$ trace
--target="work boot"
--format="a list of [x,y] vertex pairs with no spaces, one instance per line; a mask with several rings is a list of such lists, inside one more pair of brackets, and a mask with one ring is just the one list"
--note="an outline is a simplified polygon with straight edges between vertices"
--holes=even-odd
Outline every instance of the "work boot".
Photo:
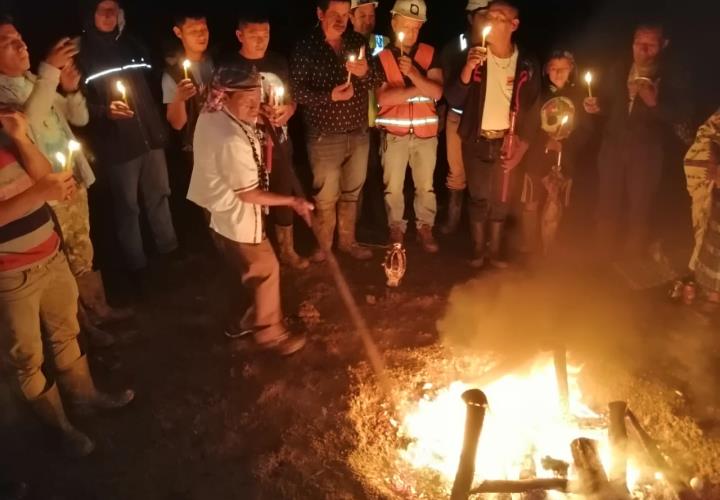
[[271,350],[283,356],[288,356],[297,352],[305,346],[307,338],[303,335],[289,332],[283,325],[275,325],[256,331],[254,334],[256,341],[261,348]]
[[69,398],[69,405],[75,415],[91,415],[99,411],[119,409],[129,404],[135,397],[134,391],[129,389],[116,393],[111,394],[98,391],[93,382],[86,356],[83,355],[69,367],[59,372],[58,383],[63,391]]
[[309,265],[309,260],[301,257],[295,252],[294,245],[293,225],[285,226],[275,225],[276,234],[279,250],[279,260],[282,264],[287,265],[294,269],[299,270],[306,269]]
[[476,268],[481,268],[486,264],[487,250],[487,244],[485,232],[485,222],[471,222],[470,226],[471,230],[471,235],[473,242],[473,257],[470,263],[471,267]]
[[35,399],[30,401],[30,405],[38,416],[49,426],[58,431],[64,452],[69,456],[77,458],[87,456],[94,450],[95,446],[92,440],[86,435],[75,428],[69,421],[64,410],[57,384],[54,384]]
[[316,263],[323,262],[326,258],[326,253],[331,251],[332,247],[336,221],[336,216],[335,207],[328,209],[316,209],[312,222],[313,224],[312,229],[317,240],[317,247],[310,260]]
[[494,268],[503,269],[509,267],[509,263],[502,258],[502,242],[504,221],[490,221],[490,230],[489,253],[490,263]]
[[346,202],[340,201],[338,204],[338,249],[358,260],[367,260],[372,258],[372,253],[369,249],[361,247],[357,242],[355,238],[355,233],[357,213],[357,202]]
[[134,315],[134,310],[127,308],[113,308],[107,303],[104,286],[101,274],[97,271],[93,271],[76,277],[81,302],[85,307],[89,316],[91,321],[96,324],[126,320],[130,318]]
[[79,302],[78,307],[78,318],[81,329],[87,336],[89,341],[92,346],[100,348],[106,348],[115,344],[115,338],[109,333],[93,324],[82,302]]
[[440,228],[440,232],[444,235],[448,235],[453,233],[457,230],[461,217],[464,198],[465,193],[464,190],[455,190],[451,189],[449,192],[447,219],[446,223]]
[[417,227],[417,237],[424,251],[428,253],[436,253],[439,251],[439,247],[432,233],[432,226],[425,224],[423,224]]
[[399,225],[395,224],[390,226],[389,237],[391,245],[396,243],[403,244],[404,242],[404,229]]

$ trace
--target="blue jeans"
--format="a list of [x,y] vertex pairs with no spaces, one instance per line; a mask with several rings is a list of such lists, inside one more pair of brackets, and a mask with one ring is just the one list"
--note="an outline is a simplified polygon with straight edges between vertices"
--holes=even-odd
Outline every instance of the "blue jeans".
[[138,201],[139,192],[158,253],[168,253],[176,249],[178,245],[169,207],[168,199],[170,192],[165,154],[162,149],[154,149],[126,163],[107,166],[106,170],[113,199],[116,228],[120,246],[124,254],[127,266],[131,270],[138,270],[147,266],[147,259],[144,251],[140,223],[140,207]]
[[313,175],[313,186],[315,190],[315,202],[319,210],[328,210],[333,209],[338,201],[351,202],[357,202],[365,181],[367,171],[369,148],[369,136],[365,130],[339,134],[322,134],[312,131],[308,133],[307,139],[308,153]]

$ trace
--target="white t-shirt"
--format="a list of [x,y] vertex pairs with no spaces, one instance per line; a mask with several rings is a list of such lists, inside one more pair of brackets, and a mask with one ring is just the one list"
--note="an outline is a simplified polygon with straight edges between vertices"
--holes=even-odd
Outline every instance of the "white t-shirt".
[[[211,213],[210,227],[223,236],[236,242],[259,244],[263,238],[262,206],[241,201],[237,194],[260,187],[259,171],[253,153],[253,146],[258,157],[261,153],[261,145],[251,126],[243,124],[233,119],[224,110],[212,113],[204,112],[199,115],[195,131],[193,148],[194,152],[194,165],[188,192],[187,198]],[[243,129],[247,131],[253,141],[249,141]]]
[[510,109],[518,56],[518,52],[516,48],[512,56],[504,60],[493,55],[489,48],[487,54],[487,82],[481,128],[482,130],[493,131],[507,130],[510,126]]

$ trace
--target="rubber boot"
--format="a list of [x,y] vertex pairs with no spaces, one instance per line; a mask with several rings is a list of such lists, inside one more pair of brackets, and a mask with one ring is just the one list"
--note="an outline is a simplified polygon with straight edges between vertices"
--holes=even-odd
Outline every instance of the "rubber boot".
[[494,267],[500,269],[506,269],[509,265],[502,257],[502,249],[503,233],[504,221],[490,221],[490,231],[489,250],[490,264]]
[[58,373],[58,384],[69,399],[69,405],[74,413],[80,415],[91,415],[99,411],[119,409],[129,404],[135,397],[135,392],[129,389],[113,394],[104,393],[97,390],[93,381],[86,356],[83,355],[67,368]]
[[75,428],[69,421],[64,410],[59,391],[57,385],[53,384],[43,393],[35,399],[30,401],[30,405],[38,416],[48,425],[59,432],[59,436],[61,440],[63,449],[66,454],[72,457],[83,457],[88,455],[93,451],[95,446],[92,440],[87,436]]
[[125,309],[113,308],[107,303],[103,281],[100,272],[93,271],[76,277],[81,302],[85,307],[91,320],[95,324],[128,319],[134,315],[133,309]]
[[115,344],[115,338],[109,333],[93,324],[82,302],[79,302],[78,307],[78,318],[80,325],[82,331],[87,335],[91,345],[100,348],[106,348]]
[[357,214],[357,202],[346,202],[340,201],[338,204],[338,246],[339,250],[359,260],[367,260],[373,257],[371,250],[361,247],[357,242],[355,238],[355,234]]
[[476,268],[481,268],[486,264],[487,252],[486,230],[485,228],[486,224],[483,220],[482,222],[471,222],[470,226],[471,230],[471,235],[473,242],[473,257],[470,263],[471,267]]
[[309,260],[301,257],[297,254],[294,248],[294,244],[293,225],[285,226],[275,225],[275,229],[279,250],[279,261],[283,264],[297,270],[301,270],[306,269],[309,265]]
[[458,228],[461,217],[465,192],[464,190],[451,190],[449,192],[447,219],[446,223],[440,228],[440,232],[444,235],[448,235],[454,233]]
[[311,261],[316,263],[323,262],[326,258],[326,253],[331,251],[335,229],[336,221],[336,214],[335,207],[328,209],[317,209],[313,218],[313,231],[317,240],[318,247],[310,258]]

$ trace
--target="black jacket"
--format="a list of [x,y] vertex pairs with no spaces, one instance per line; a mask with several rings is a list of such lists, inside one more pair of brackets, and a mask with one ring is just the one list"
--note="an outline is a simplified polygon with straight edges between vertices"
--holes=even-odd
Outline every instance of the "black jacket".
[[[153,96],[147,79],[150,75],[151,66],[147,51],[137,40],[123,33],[101,33],[92,26],[84,32],[81,43],[81,50],[76,59],[82,73],[90,116],[90,121],[86,132],[97,161],[101,163],[116,164],[132,160],[153,149],[164,148],[168,136],[167,127],[161,115],[159,106]],[[121,120],[108,119],[109,102],[122,99],[115,86],[118,80],[122,81],[127,90],[127,97],[130,107],[135,113],[134,118]]]
[[[463,114],[459,128],[459,134],[465,142],[479,138],[486,92],[487,64],[477,69],[478,81],[473,80],[467,85],[461,81],[460,74],[465,63],[465,58],[455,58],[458,67],[451,71],[445,86],[445,96],[450,108],[463,109]],[[540,92],[541,84],[541,76],[538,62],[520,47],[515,76],[511,109],[517,104],[517,115],[516,134],[526,142],[532,133],[532,122],[528,120],[529,111],[535,104]]]

